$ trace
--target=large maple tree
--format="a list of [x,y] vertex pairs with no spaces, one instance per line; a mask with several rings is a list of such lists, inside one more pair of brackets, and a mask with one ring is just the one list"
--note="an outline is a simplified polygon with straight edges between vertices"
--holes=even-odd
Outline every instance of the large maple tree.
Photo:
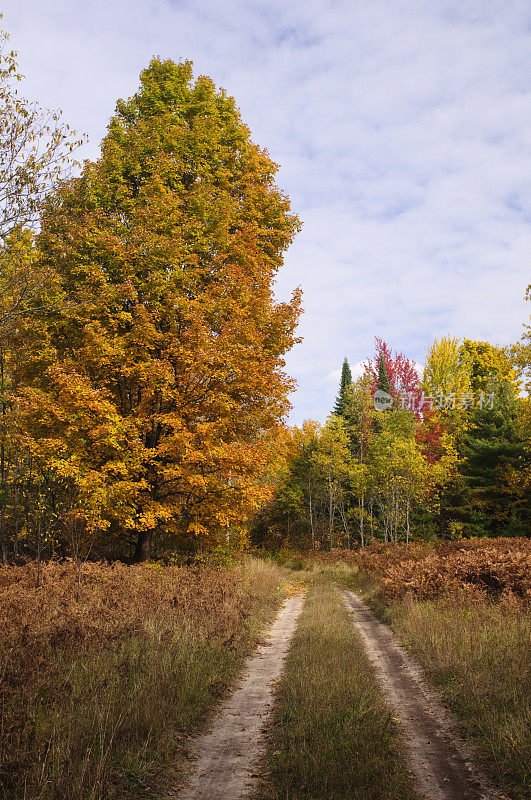
[[[112,530],[129,530],[136,539],[136,559],[148,558],[154,535],[178,533],[214,540],[230,526],[240,526],[264,495],[262,476],[275,450],[275,430],[288,409],[292,381],[285,375],[283,356],[293,343],[300,306],[299,291],[286,304],[274,300],[273,281],[300,223],[274,181],[277,168],[266,152],[253,143],[233,100],[203,76],[194,81],[191,62],[176,63],[155,58],[141,75],[140,89],[131,99],[118,102],[98,159],[50,198],[38,243],[42,265],[53,267],[68,302],[47,317],[45,334],[26,356],[18,378],[26,431],[37,431],[35,451],[41,443],[60,442],[63,459],[74,465],[82,464],[85,484],[94,469],[107,488],[96,494]],[[20,387],[30,372],[33,386]],[[67,436],[73,426],[84,435]],[[66,393],[67,383],[80,388]]]

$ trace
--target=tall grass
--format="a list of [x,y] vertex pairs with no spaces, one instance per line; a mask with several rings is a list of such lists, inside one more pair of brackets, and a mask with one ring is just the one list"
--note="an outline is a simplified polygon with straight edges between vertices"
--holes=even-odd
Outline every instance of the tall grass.
[[388,800],[408,800],[415,796],[404,763],[394,723],[378,689],[362,643],[337,590],[327,581],[321,581],[315,576],[316,584],[310,593],[291,646],[277,693],[277,706],[273,727],[269,739],[265,763],[267,779],[263,781],[258,794],[261,800]]
[[389,611],[393,627],[428,672],[429,678],[461,721],[465,733],[475,744],[486,768],[490,771],[499,786],[515,800],[529,800],[531,783],[531,614],[512,612],[505,607],[491,602],[478,601],[473,604],[443,601],[416,601],[409,599],[391,605]]
[[164,788],[159,778],[171,764],[171,779],[178,779],[188,736],[232,679],[263,625],[272,617],[280,599],[281,573],[275,565],[247,560],[233,570],[198,570],[175,568],[87,566],[84,586],[77,588],[74,568],[52,564],[43,568],[43,585],[35,590],[30,567],[0,571],[0,600],[4,625],[0,633],[1,717],[0,796],[6,800],[95,800],[105,797],[142,796],[151,787]]

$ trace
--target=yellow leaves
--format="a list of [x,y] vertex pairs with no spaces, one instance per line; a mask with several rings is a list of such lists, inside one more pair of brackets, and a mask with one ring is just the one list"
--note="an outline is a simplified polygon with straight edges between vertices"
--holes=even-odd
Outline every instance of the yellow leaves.
[[456,393],[456,397],[470,389],[470,361],[464,354],[459,344],[459,338],[443,337],[439,340],[436,340],[429,350],[423,375],[423,389],[427,396],[435,397],[439,393],[446,396]]
[[209,528],[197,520],[194,520],[188,524],[187,529],[197,537],[208,536],[209,532]]
[[[142,87],[129,102],[119,104],[98,162],[86,165],[80,177],[64,185],[53,197],[39,239],[39,264],[56,271],[68,302],[41,321],[44,346],[35,335],[27,347],[20,372],[18,421],[28,447],[42,469],[68,489],[70,501],[118,531],[133,529],[215,535],[227,524],[239,531],[250,514],[270,493],[269,475],[281,459],[278,424],[287,407],[291,381],[283,374],[283,354],[292,346],[301,300],[297,292],[291,303],[275,304],[271,283],[298,224],[286,199],[271,182],[276,166],[253,144],[233,105],[228,104],[222,117],[216,111],[223,97],[212,87],[199,104],[196,96],[204,82],[192,83],[191,69],[155,60],[142,75]],[[178,96],[170,98],[167,76],[172,75]]]
[[298,597],[298,596],[306,594],[308,590],[308,586],[306,582],[300,580],[298,581],[285,581],[283,584],[283,588],[284,592],[288,598]]
[[[514,345],[510,351],[513,364],[518,372],[518,377],[525,379],[525,387],[529,395],[531,395],[531,325],[524,323],[524,332],[519,342]],[[531,301],[531,286],[527,286],[526,300]]]
[[517,388],[519,387],[516,371],[513,366],[507,349],[502,348],[487,342],[475,341],[465,339],[460,348],[460,357],[463,363],[467,365],[470,372],[470,382],[473,391],[488,390],[491,381],[507,381]]

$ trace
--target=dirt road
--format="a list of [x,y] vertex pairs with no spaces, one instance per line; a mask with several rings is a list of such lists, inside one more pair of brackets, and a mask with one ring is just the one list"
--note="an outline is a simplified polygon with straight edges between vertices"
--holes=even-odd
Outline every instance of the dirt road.
[[197,753],[188,784],[181,792],[166,796],[166,800],[173,798],[180,800],[238,800],[248,794],[253,781],[253,771],[256,767],[263,749],[261,736],[272,705],[274,685],[280,674],[304,599],[300,594],[285,601],[264,642],[247,661],[239,685],[214,720],[209,731],[196,740],[194,749]]
[[449,714],[425,682],[419,670],[400,646],[387,626],[379,622],[356,594],[345,591],[344,595],[347,606],[353,615],[353,620],[363,638],[378,678],[397,718],[400,722],[407,748],[412,769],[416,773],[419,792],[430,800],[492,800],[499,797],[473,766],[466,747],[455,732]]

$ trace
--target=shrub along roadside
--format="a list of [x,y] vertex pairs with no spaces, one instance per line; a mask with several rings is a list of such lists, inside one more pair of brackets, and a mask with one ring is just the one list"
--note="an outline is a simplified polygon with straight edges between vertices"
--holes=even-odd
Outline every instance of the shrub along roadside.
[[326,580],[313,586],[301,616],[277,691],[277,706],[265,758],[265,777],[256,795],[261,800],[380,800],[411,800],[415,795],[406,768],[395,724],[377,686],[361,640],[354,628],[337,590]]
[[[42,586],[34,590],[32,576],[0,570],[5,625],[0,636],[1,722],[0,796],[5,800],[97,800],[104,797],[140,797],[153,785],[162,790],[159,776],[172,764],[171,778],[178,781],[188,734],[195,729],[214,702],[224,693],[265,624],[273,617],[281,597],[282,572],[274,565],[248,559],[230,571],[175,568],[87,566],[86,584],[77,591],[75,569],[52,564],[44,570]],[[11,618],[16,609],[6,601],[17,593],[22,623],[18,634]]]

